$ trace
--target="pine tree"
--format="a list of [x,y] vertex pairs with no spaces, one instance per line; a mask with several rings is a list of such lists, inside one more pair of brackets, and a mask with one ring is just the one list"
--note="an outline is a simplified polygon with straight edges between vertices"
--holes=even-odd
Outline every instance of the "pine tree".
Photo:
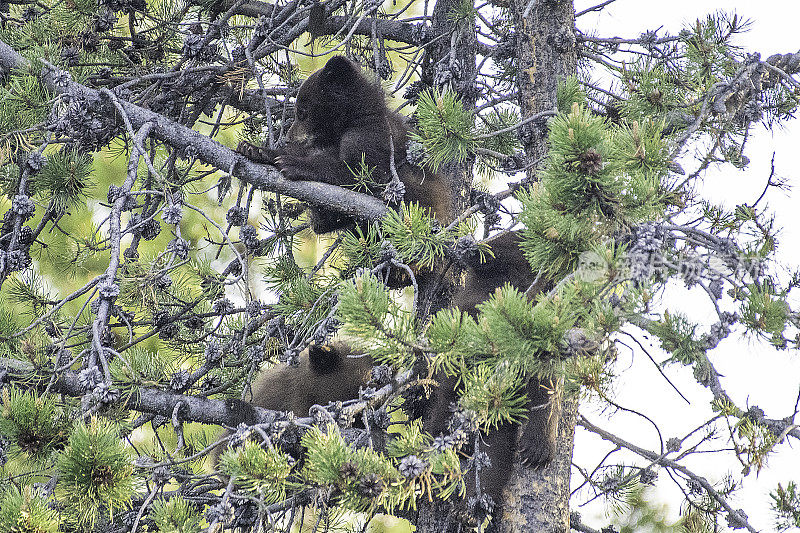
[[[0,512],[0,531],[287,531],[298,524],[315,531],[389,527],[384,515],[406,518],[421,532],[479,530],[504,531],[733,530],[760,528],[733,502],[738,484],[800,435],[794,413],[764,413],[755,394],[743,405],[729,394],[717,363],[722,341],[767,342],[776,352],[798,349],[800,323],[792,291],[800,285],[800,274],[783,275],[777,267],[778,230],[762,198],[787,184],[770,174],[762,197],[728,210],[698,195],[696,185],[713,165],[747,169],[747,142],[754,127],[786,124],[798,109],[800,54],[761,57],[734,44],[749,23],[733,14],[714,13],[673,34],[659,28],[632,39],[602,37],[581,26],[581,14],[606,8],[606,1],[580,14],[571,1],[310,2],[109,0],[32,3],[0,3]],[[404,152],[407,161],[445,179],[456,220],[443,222],[415,202],[401,202],[404,185],[396,175],[383,177],[363,159],[349,188],[285,179],[274,165],[255,162],[232,149],[242,141],[274,150],[286,140],[300,81],[333,54],[346,54],[383,86],[414,127]],[[614,398],[622,351],[633,346],[636,358],[650,357],[665,381],[677,367],[689,367],[698,386],[709,390],[706,423],[652,447],[620,435],[578,411],[580,401],[647,417],[648,405],[622,406]],[[252,384],[268,368],[296,365],[305,349],[341,338],[376,364],[358,396],[290,415],[251,405]],[[542,470],[527,468],[518,456],[501,501],[491,501],[474,480],[487,464],[479,442],[485,436],[533,417],[527,392],[531,383],[551,383],[548,404],[560,405],[556,457]],[[452,288],[463,282],[462,270],[492,258],[491,236],[517,230],[534,283],[528,292],[506,283],[471,310],[451,306]],[[430,436],[415,406],[450,379],[459,385],[449,432]],[[597,465],[576,464],[581,485],[570,487],[576,426],[631,454],[620,460],[611,453]],[[660,471],[682,488],[684,516],[672,525],[649,499]],[[717,436],[742,473],[720,481],[686,465],[688,457],[718,450]],[[800,527],[796,479],[788,478],[771,493],[776,528]],[[682,302],[664,299],[665,291],[680,285],[706,298],[716,317],[707,324],[694,321]],[[319,236],[309,230],[308,204],[354,219],[343,231]],[[600,497],[621,517],[614,523],[585,524],[576,506]],[[659,362],[649,353],[645,338],[663,351]]]

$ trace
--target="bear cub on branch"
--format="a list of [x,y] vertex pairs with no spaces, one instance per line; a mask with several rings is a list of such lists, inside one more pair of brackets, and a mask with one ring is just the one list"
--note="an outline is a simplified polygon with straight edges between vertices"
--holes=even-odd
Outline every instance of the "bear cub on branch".
[[[289,366],[279,363],[258,374],[244,399],[255,406],[276,411],[293,412],[296,417],[301,418],[309,416],[310,409],[315,405],[326,406],[331,403],[359,398],[359,388],[367,386],[371,379],[373,361],[371,357],[354,353],[350,345],[339,340],[325,345],[311,345],[299,354],[299,365]],[[218,445],[210,455],[212,463],[216,464],[225,448]],[[255,423],[254,418],[246,418],[242,421],[249,424]],[[291,453],[298,453],[300,448],[287,450]],[[231,435],[230,430],[222,435]]]
[[[311,346],[301,354],[299,367],[275,367],[261,374],[254,383],[252,403],[257,406],[280,411],[293,411],[298,417],[307,416],[310,407],[358,397],[359,387],[367,385],[373,360],[369,357],[351,358],[352,350],[346,342],[337,341],[328,346]],[[501,493],[510,476],[515,452],[519,450],[521,462],[531,467],[542,467],[551,460],[554,452],[560,406],[557,395],[552,395],[552,384],[531,378],[526,388],[528,399],[528,419],[523,425],[506,423],[497,428],[482,433],[481,449],[489,458],[491,466],[480,470],[481,491],[497,502],[501,501]],[[515,232],[506,232],[488,240],[495,256],[482,263],[475,261],[467,265],[464,286],[457,288],[452,303],[473,316],[477,314],[476,305],[489,299],[496,289],[507,283],[525,292],[536,279],[518,245],[520,236]],[[423,429],[434,437],[447,432],[452,404],[457,403],[460,395],[457,378],[440,375],[433,375],[439,383],[422,407]],[[477,494],[474,475],[468,475],[467,480],[467,498]]]
[[256,379],[252,388],[252,403],[257,406],[278,411],[293,411],[297,417],[307,417],[312,406],[317,405],[325,406],[332,402],[354,399],[358,398],[360,387],[369,383],[373,360],[367,356],[356,356],[348,344],[339,340],[327,345],[311,345],[299,355],[299,366],[293,367],[279,364],[260,374]]
[[[406,161],[406,148],[408,130],[405,117],[386,108],[382,86],[369,80],[355,63],[342,56],[334,56],[320,69],[311,74],[301,85],[296,99],[294,121],[289,129],[285,147],[277,150],[257,147],[243,141],[236,150],[253,161],[277,166],[286,179],[321,182],[346,187],[357,184],[357,173],[365,166],[371,170],[371,181],[383,186],[392,179],[391,162],[393,154],[395,169],[405,188],[404,201],[417,202],[423,207],[429,208],[440,222],[449,223],[453,217],[447,185],[442,177]],[[327,233],[347,226],[353,220],[322,206],[310,206],[311,226],[315,233]],[[377,197],[381,191],[371,191]]]

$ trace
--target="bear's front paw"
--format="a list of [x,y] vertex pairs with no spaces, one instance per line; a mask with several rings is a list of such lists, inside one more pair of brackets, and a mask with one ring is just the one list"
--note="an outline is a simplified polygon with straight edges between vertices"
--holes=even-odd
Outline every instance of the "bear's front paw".
[[237,146],[236,151],[250,160],[257,163],[275,165],[277,153],[275,150],[270,149],[254,145],[246,141],[241,141]]
[[530,468],[541,468],[548,464],[553,458],[555,449],[555,444],[547,431],[542,431],[542,428],[537,428],[525,427],[519,441],[519,450],[521,463]]
[[309,180],[311,179],[305,160],[301,157],[288,154],[282,154],[276,158],[276,165],[281,171],[285,178],[292,181],[305,180]]
[[548,442],[536,442],[531,445],[520,448],[520,458],[523,465],[532,468],[541,468],[545,466],[551,461],[554,451]]

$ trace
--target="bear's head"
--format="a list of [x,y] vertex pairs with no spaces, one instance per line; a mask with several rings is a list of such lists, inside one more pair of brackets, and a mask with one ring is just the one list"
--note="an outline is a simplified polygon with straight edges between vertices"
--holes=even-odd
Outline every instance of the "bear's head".
[[324,67],[311,74],[301,85],[296,100],[294,121],[288,132],[288,141],[310,147],[320,147],[338,144],[346,130],[365,121],[379,120],[385,115],[386,109],[382,87],[369,81],[361,71],[357,64],[342,56],[333,56]]

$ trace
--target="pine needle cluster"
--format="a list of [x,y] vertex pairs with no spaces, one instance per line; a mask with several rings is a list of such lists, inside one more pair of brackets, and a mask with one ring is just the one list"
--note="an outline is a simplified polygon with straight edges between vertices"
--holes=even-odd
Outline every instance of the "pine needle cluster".
[[526,227],[522,246],[535,272],[541,271],[551,279],[560,279],[574,271],[581,254],[599,245],[609,243],[613,235],[638,222],[658,215],[666,210],[666,176],[668,160],[667,146],[662,135],[663,126],[651,121],[620,126],[613,126],[588,110],[585,105],[575,102],[568,113],[558,115],[550,124],[550,150],[545,170],[538,185],[520,197],[524,207],[520,218]]
[[268,504],[280,501],[286,498],[287,484],[287,479],[292,471],[294,461],[286,454],[274,448],[264,448],[252,441],[247,441],[244,445],[236,449],[230,449],[225,451],[220,458],[220,469],[227,475],[232,477],[238,486]]
[[65,413],[53,395],[40,395],[32,391],[23,391],[15,387],[5,387],[2,391],[2,411],[0,411],[0,433],[5,436],[9,445],[6,451],[11,459],[18,457],[37,463],[42,467],[47,466],[52,459],[52,454],[65,446],[72,426]]
[[343,282],[340,288],[337,312],[343,323],[342,332],[354,339],[360,349],[365,350],[379,361],[391,364],[397,368],[409,367],[414,360],[414,344],[416,340],[416,332],[413,316],[391,297],[384,284],[373,275],[365,273],[350,282]]
[[150,515],[158,530],[171,533],[199,533],[202,528],[202,519],[193,505],[181,495],[177,495],[167,499],[159,499],[154,502],[151,508]]
[[408,495],[404,497],[400,482],[401,475],[388,459],[373,450],[366,448],[355,450],[348,446],[335,426],[330,426],[324,431],[315,427],[303,436],[303,445],[308,451],[304,476],[308,481],[323,486],[337,489],[337,503],[351,510],[364,511],[381,507],[391,509],[401,506]]
[[444,162],[452,162],[461,163],[468,159],[476,149],[477,143],[473,129],[474,120],[472,112],[465,110],[460,100],[451,91],[439,92],[435,90],[424,91],[420,96],[416,113],[418,123],[417,127],[418,133],[412,133],[412,139],[422,144],[426,163],[435,173]]
[[13,486],[6,487],[0,494],[0,533],[36,532],[41,533],[55,533],[59,531],[61,523],[57,510],[52,507],[44,496],[29,485],[25,485],[21,490]]
[[455,232],[442,230],[434,231],[437,223],[426,211],[414,203],[408,204],[403,203],[399,212],[390,211],[382,222],[382,229],[385,236],[397,251],[399,259],[405,263],[415,263],[424,268],[431,269],[437,259],[443,257],[447,247],[451,245],[455,238]]
[[58,456],[58,466],[60,474],[56,488],[59,499],[64,502],[68,520],[90,530],[101,518],[110,518],[119,510],[128,506],[138,487],[138,481],[134,475],[130,449],[120,440],[118,428],[110,421],[100,418],[94,418],[88,423],[79,422],[70,434],[67,448]]

